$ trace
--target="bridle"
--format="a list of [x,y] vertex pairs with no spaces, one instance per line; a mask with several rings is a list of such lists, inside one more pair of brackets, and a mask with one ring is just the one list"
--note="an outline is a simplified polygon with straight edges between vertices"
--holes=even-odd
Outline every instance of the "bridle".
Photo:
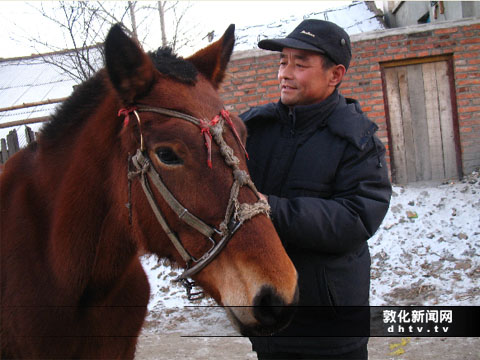
[[[140,147],[133,156],[129,156],[128,164],[129,202],[126,207],[130,209],[130,222],[131,220],[131,181],[139,177],[144,192],[152,210],[158,222],[186,264],[186,270],[174,280],[181,282],[186,287],[189,300],[200,298],[203,293],[190,293],[194,285],[188,278],[198,273],[210,263],[225,247],[229,241],[244,222],[259,214],[269,215],[270,208],[267,202],[261,198],[258,191],[247,173],[239,168],[239,159],[235,156],[232,148],[225,142],[223,135],[225,122],[229,125],[238,141],[245,150],[227,110],[223,110],[209,122],[178,111],[162,108],[140,105],[119,110],[119,115],[125,115],[125,123],[129,122],[129,114],[133,113],[138,123],[140,132]],[[223,220],[217,228],[206,223],[186,209],[169,190],[153,165],[144,144],[141,128],[140,112],[151,112],[173,118],[181,119],[192,123],[198,126],[205,138],[208,154],[207,166],[212,167],[211,158],[211,140],[213,139],[218,146],[227,165],[232,168],[233,176],[233,182],[225,215]],[[207,238],[212,247],[199,258],[192,256],[184,246],[178,236],[169,226],[154,196],[150,184],[152,184],[178,218]],[[239,203],[238,199],[239,189],[244,186],[248,186],[256,195],[259,200],[254,204]],[[216,241],[214,236],[221,236],[220,240]]]

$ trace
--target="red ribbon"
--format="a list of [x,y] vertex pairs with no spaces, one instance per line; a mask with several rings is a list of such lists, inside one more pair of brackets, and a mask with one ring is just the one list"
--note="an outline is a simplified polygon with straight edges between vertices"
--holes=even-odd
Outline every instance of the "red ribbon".
[[212,135],[210,131],[210,127],[215,126],[219,122],[221,118],[225,119],[225,120],[232,130],[238,142],[242,148],[245,153],[247,159],[250,159],[247,152],[235,127],[228,111],[222,108],[220,115],[216,115],[210,122],[203,120],[200,121],[201,132],[205,139],[205,144],[207,148],[208,157],[207,160],[207,165],[212,169]]
[[249,160],[249,156],[243,143],[235,127],[228,111],[224,109],[222,109],[221,112],[222,117],[226,120],[228,124],[231,128],[238,142],[242,148],[246,156],[247,160]]
[[133,106],[132,107],[128,107],[120,109],[117,116],[125,116],[124,122],[123,125],[125,127],[129,124],[130,118],[130,114],[137,110],[137,107]]
[[201,120],[200,124],[201,128],[201,132],[203,135],[205,139],[205,144],[207,148],[207,164],[211,169],[212,167],[212,154],[211,156],[212,150],[212,136],[210,130],[210,124],[203,120]]

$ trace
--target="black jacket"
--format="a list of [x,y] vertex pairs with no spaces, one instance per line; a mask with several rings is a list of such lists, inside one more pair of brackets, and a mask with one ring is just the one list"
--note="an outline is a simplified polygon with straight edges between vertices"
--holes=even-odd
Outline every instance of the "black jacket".
[[385,148],[374,134],[378,127],[363,114],[358,103],[350,99],[346,99],[335,91],[329,98],[319,104],[289,108],[280,102],[253,108],[241,115],[248,128],[247,148],[250,158],[248,165],[251,176],[259,191],[267,195],[272,211],[271,216],[276,229],[299,274],[300,305],[317,307],[300,307],[290,326],[275,337],[252,338],[253,347],[256,352],[295,352],[329,354],[348,352],[366,343],[367,338],[350,337],[334,338],[310,336],[319,335],[346,334],[357,316],[358,311],[340,313],[336,306],[359,306],[368,305],[370,279],[370,258],[367,241],[379,227],[388,209],[391,193],[391,188],[384,156]]

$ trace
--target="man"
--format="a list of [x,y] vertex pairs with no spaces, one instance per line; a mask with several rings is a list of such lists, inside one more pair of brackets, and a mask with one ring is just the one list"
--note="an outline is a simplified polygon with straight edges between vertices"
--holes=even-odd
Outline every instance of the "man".
[[358,103],[339,94],[338,88],[348,68],[351,57],[350,39],[345,31],[333,23],[320,20],[304,20],[287,38],[259,41],[259,48],[281,52],[278,74],[281,93],[279,102],[253,108],[241,115],[248,128],[247,148],[250,158],[248,165],[252,178],[259,190],[266,196],[271,208],[271,217],[278,233],[299,274],[300,306],[291,324],[285,329],[271,337],[253,337],[251,341],[259,359],[367,359],[369,319],[368,313],[370,278],[370,257],[367,241],[378,229],[388,209],[391,193],[391,186],[384,157],[385,148],[374,135],[378,127],[363,114]]

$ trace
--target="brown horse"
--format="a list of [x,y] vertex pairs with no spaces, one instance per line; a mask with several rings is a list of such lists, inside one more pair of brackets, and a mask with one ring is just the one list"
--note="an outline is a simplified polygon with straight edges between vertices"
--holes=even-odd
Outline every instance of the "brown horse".
[[147,251],[173,260],[187,270],[180,278],[184,280],[190,275],[220,304],[226,306],[230,316],[244,334],[259,334],[276,330],[287,324],[291,314],[291,305],[297,301],[297,275],[266,213],[268,209],[248,177],[243,142],[247,135],[241,120],[226,113],[216,91],[222,79],[233,48],[234,28],[230,27],[221,39],[187,59],[178,58],[164,49],[148,55],[116,25],[110,32],[105,43],[106,68],[76,89],[72,95],[56,112],[51,122],[43,128],[38,140],[8,160],[0,179],[1,217],[1,358],[133,358],[138,334],[142,326],[149,298],[149,285],[138,254]]

